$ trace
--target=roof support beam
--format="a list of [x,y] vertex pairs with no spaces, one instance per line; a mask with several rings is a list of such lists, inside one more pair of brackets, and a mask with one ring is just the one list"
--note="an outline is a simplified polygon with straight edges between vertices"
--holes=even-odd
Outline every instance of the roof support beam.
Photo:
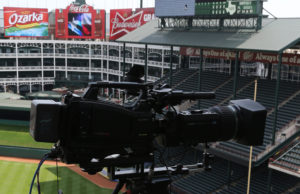
[[275,143],[275,138],[277,137],[275,137],[277,125],[278,109],[278,102],[280,86],[281,77],[281,73],[282,57],[282,53],[283,52],[279,53],[279,60],[277,68],[277,78],[275,94],[275,102],[274,106],[275,110],[274,115],[273,130],[272,137],[272,145],[276,144]]
[[268,168],[268,172],[267,187],[267,192],[265,193],[269,194],[271,190],[271,186],[272,174],[272,169]]
[[228,160],[227,173],[227,187],[230,187],[231,179],[231,161]]
[[[198,90],[201,91],[202,89],[202,74],[203,58],[203,49],[200,49],[200,57],[199,70],[198,85]],[[198,107],[200,110],[201,103],[200,99],[199,101],[198,99]]]
[[239,55],[239,51],[236,51],[235,62],[234,72],[234,76],[233,91],[233,99],[236,99],[237,85],[238,79],[238,75],[239,71],[238,71]]
[[123,46],[123,69],[122,67],[123,75],[123,81],[125,81],[125,77],[126,71],[125,73],[126,69],[125,71],[126,57],[126,44],[124,41]]
[[147,82],[148,70],[148,63],[147,65],[148,61],[148,44],[145,44],[145,58],[144,62],[145,60],[144,74],[144,82],[146,83]]
[[172,78],[173,74],[173,48],[174,50],[173,46],[171,46],[171,50],[170,53],[171,51],[170,56],[170,77],[169,84],[171,88],[172,86],[173,82],[172,84],[173,80]]

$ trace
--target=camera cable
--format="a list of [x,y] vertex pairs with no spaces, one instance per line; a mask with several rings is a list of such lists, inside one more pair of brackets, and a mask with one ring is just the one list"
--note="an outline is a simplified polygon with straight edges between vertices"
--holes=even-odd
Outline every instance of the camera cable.
[[164,165],[166,168],[167,173],[168,177],[170,180],[169,189],[169,193],[171,193],[172,182],[173,182],[172,178],[170,174],[168,166],[165,160],[163,154],[164,156],[165,148],[163,152],[159,149],[157,149],[160,155],[159,157],[160,163]]
[[57,181],[57,193],[60,194],[61,192],[59,188],[59,177],[58,164],[58,160],[56,157],[56,167]]
[[46,159],[48,159],[49,155],[49,153],[47,154],[45,154],[43,158],[41,160],[34,174],[31,184],[29,192],[29,194],[33,193],[32,192],[33,186],[34,184],[35,178],[37,175],[37,181],[38,193],[40,194],[40,190],[39,177],[39,172],[40,168]]

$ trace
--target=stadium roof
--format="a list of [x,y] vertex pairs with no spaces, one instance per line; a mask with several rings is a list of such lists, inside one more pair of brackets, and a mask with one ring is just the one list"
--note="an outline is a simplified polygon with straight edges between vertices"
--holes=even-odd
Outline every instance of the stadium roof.
[[18,94],[7,92],[8,93],[1,92],[0,95],[0,103],[1,101],[1,100],[8,99],[12,99],[17,100],[25,98],[24,97]]
[[41,91],[37,92],[29,93],[25,96],[35,98],[55,98],[60,99],[62,95],[63,94],[57,93],[59,92],[49,91],[44,91],[42,92]]
[[262,29],[258,31],[249,31],[241,30],[233,32],[215,31],[202,31],[195,29],[190,30],[184,29],[162,29],[158,28],[158,20],[154,20],[146,24],[122,37],[117,40],[119,42],[149,44],[175,46],[183,46],[205,48],[213,48],[233,50],[265,51],[266,52],[281,52],[300,43],[300,18],[269,19],[265,18],[262,23]]

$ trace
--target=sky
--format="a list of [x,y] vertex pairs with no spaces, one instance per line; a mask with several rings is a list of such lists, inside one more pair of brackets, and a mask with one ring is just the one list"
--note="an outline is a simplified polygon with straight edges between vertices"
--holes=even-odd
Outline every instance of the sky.
[[[264,8],[275,16],[279,18],[286,17],[300,17],[300,10],[299,12],[300,4],[300,0],[269,0],[264,3]],[[23,7],[44,8],[48,8],[49,11],[58,8],[64,8],[74,0],[0,0],[0,10],[5,6],[16,7]],[[110,9],[129,8],[138,8],[140,5],[140,0],[86,0],[87,4],[94,6],[97,9],[106,9],[107,13]],[[154,7],[155,0],[143,0],[144,7]]]

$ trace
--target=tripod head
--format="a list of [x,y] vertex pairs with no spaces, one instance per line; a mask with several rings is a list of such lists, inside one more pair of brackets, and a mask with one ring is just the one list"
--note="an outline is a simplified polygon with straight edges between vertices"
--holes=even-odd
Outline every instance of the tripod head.
[[167,166],[159,167],[154,167],[154,164],[152,163],[151,167],[144,168],[147,166],[145,162],[137,163],[133,168],[120,171],[117,167],[113,166],[108,168],[107,174],[110,180],[117,180],[119,181],[113,193],[114,194],[118,194],[125,184],[126,186],[126,193],[137,194],[154,194],[158,193],[163,194],[167,194],[171,193],[172,176],[181,175],[187,175],[193,171],[198,171],[201,169],[208,171],[212,170],[211,163],[213,156],[207,152],[208,145],[205,142],[204,146],[205,148],[203,152],[203,159],[202,163],[198,163],[190,165],[185,165],[179,164],[171,166]]

